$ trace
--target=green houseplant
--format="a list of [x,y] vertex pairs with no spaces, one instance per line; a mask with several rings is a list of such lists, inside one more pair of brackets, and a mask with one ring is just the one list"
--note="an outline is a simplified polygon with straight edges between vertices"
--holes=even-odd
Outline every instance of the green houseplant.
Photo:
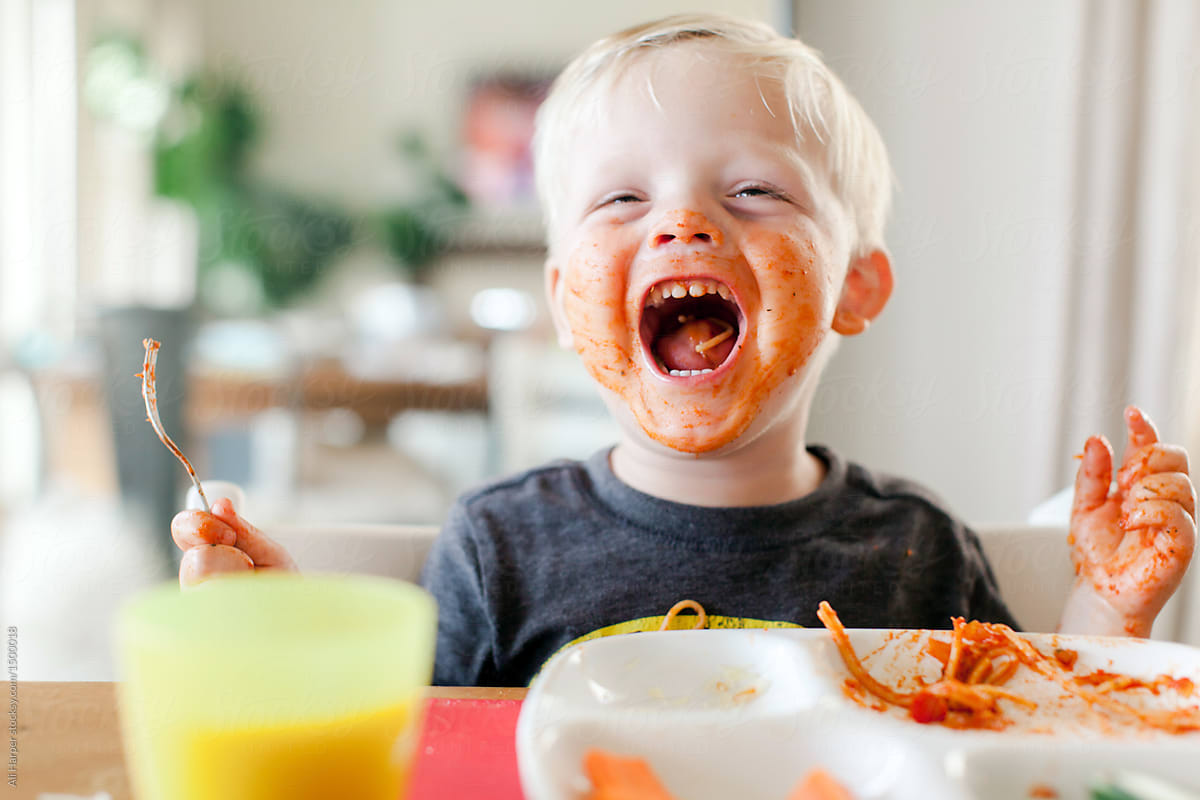
[[399,152],[417,178],[416,185],[420,187],[415,196],[376,215],[375,226],[383,243],[399,268],[414,280],[422,280],[428,268],[449,245],[455,228],[469,209],[468,197],[449,175],[437,165],[423,137],[417,132],[407,132],[399,138]]
[[216,270],[241,270],[254,282],[249,288],[259,291],[264,306],[282,306],[311,288],[336,257],[352,243],[355,227],[350,217],[336,207],[286,191],[253,176],[248,168],[248,158],[260,132],[259,116],[249,95],[236,85],[211,76],[200,75],[188,80],[178,87],[171,111],[159,127],[154,146],[156,193],[188,203],[198,216],[200,232],[199,267],[201,277]]

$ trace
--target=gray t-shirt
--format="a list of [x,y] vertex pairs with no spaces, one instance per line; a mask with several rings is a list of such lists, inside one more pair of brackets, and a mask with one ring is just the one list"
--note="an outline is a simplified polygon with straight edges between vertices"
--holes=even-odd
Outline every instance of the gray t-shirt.
[[699,601],[717,627],[820,626],[816,613],[820,600],[828,600],[847,627],[948,628],[952,616],[1016,625],[1001,598],[976,536],[939,506],[927,491],[908,481],[875,474],[815,445],[808,450],[827,464],[827,474],[817,490],[796,500],[772,506],[711,508],[674,503],[639,492],[615,478],[605,449],[583,462],[559,461],[465,493],[454,505],[425,565],[421,580],[439,602],[435,684],[517,686],[527,684],[552,654],[581,637],[655,628],[671,605],[684,598]]

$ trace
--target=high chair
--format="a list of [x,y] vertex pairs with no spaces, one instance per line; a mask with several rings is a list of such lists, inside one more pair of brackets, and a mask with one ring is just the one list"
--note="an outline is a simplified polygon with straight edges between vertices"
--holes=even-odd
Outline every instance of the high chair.
[[[439,531],[437,525],[365,523],[273,524],[261,525],[261,530],[287,550],[301,572],[325,572],[371,574],[416,582],[431,546]],[[215,480],[205,480],[203,484],[209,497],[229,497],[238,510],[246,507],[245,493],[236,484]],[[196,489],[190,487],[184,507],[191,509],[202,508]]]
[[[1002,596],[1023,630],[1031,632],[1053,632],[1074,578],[1067,541],[1066,525],[985,525],[974,527],[993,570]],[[1150,638],[1200,644],[1189,624],[1188,604],[1194,578],[1185,577],[1184,583],[1159,614]]]
[[[1030,632],[1054,632],[1074,577],[1065,526],[1010,525],[980,525],[974,527],[997,580],[1001,595],[1023,630]],[[439,529],[437,525],[368,524],[266,525],[263,530],[288,550],[302,571],[367,573],[416,581]],[[1153,630],[1153,638],[1187,641],[1187,588],[1186,584],[1161,612]],[[199,499],[189,492],[189,507]]]
[[1066,528],[1054,526],[993,525],[974,527],[997,580],[1001,595],[1023,630],[1031,632],[1053,632],[1074,577],[1074,572],[1070,560]]
[[287,550],[301,571],[357,573],[378,575],[416,582],[431,546],[439,531],[437,525],[369,524],[340,524],[265,526],[263,531]]

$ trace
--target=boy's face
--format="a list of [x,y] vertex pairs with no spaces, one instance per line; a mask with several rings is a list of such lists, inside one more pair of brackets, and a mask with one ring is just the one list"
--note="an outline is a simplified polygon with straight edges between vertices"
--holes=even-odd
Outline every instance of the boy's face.
[[892,283],[886,257],[880,252],[851,260],[852,225],[830,186],[820,146],[811,135],[798,145],[782,88],[776,79],[757,79],[744,60],[701,42],[672,45],[632,66],[601,99],[591,122],[573,130],[559,234],[546,269],[551,302],[559,332],[578,351],[591,375],[629,411],[643,434],[677,451],[703,454],[754,438],[795,407],[829,332],[858,333],[883,307]]

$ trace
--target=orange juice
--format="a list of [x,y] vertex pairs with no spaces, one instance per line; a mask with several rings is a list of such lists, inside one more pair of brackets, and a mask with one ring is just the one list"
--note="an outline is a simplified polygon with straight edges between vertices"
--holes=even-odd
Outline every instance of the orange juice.
[[191,800],[327,800],[331,798],[354,798],[358,800],[396,800],[403,797],[416,733],[411,702],[372,712],[313,722],[226,729],[179,730],[161,735],[148,745],[154,766],[153,787],[144,787],[147,796]]
[[265,573],[215,579],[187,592],[170,585],[146,592],[125,606],[117,627],[121,674],[118,695],[129,772],[137,800],[398,800],[403,796],[415,751],[422,688],[431,679],[437,612],[431,597],[417,586],[365,576],[306,576]]

